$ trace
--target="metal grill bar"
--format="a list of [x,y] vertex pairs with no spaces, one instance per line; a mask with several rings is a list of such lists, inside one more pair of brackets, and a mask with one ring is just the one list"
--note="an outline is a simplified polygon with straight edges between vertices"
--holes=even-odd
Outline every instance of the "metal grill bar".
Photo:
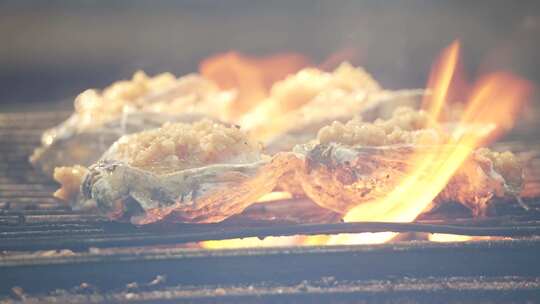
[[487,278],[481,277],[465,277],[413,279],[399,279],[357,281],[337,281],[331,277],[315,281],[305,280],[297,284],[288,285],[282,284],[207,285],[203,286],[182,285],[164,288],[160,286],[149,288],[157,280],[144,284],[131,283],[121,291],[101,293],[93,286],[86,284],[74,287],[69,290],[60,290],[51,295],[35,296],[26,295],[23,291],[16,295],[17,299],[24,300],[33,303],[98,303],[110,302],[177,303],[181,302],[198,303],[421,303],[432,304],[444,297],[444,302],[469,304],[486,303],[534,303],[540,296],[540,281],[517,276],[505,277]]
[[[466,303],[475,303],[478,299],[502,303],[506,299],[525,303],[540,296],[540,268],[534,267],[540,247],[539,238],[533,238],[452,244],[413,242],[372,246],[311,247],[213,251],[173,248],[174,244],[199,240],[254,236],[373,231],[416,231],[462,233],[476,235],[498,235],[520,236],[540,234],[539,200],[527,200],[533,211],[526,212],[512,204],[501,202],[496,207],[508,215],[483,219],[459,218],[464,215],[458,211],[455,220],[440,220],[435,212],[422,218],[420,223],[304,224],[235,221],[209,225],[161,224],[139,228],[128,224],[114,223],[101,216],[76,212],[50,196],[56,187],[55,183],[33,170],[26,160],[39,141],[39,135],[43,129],[54,125],[66,117],[66,113],[31,114],[0,115],[0,250],[25,250],[3,252],[0,256],[0,293],[21,300],[68,302],[94,302],[132,300],[152,302],[160,301],[229,302],[260,300],[271,302],[282,299],[313,302],[338,299],[353,302],[371,298],[395,300],[432,303],[432,295],[437,294]],[[531,193],[539,193],[540,180],[527,184]],[[149,284],[157,277],[166,278],[166,282],[156,286]],[[133,280],[138,282],[142,289],[133,289]],[[83,251],[56,251],[63,248]],[[34,251],[40,249],[53,249],[53,251]]]
[[[516,276],[536,278],[540,277],[540,267],[535,267],[540,246],[540,241],[511,241],[503,241],[437,244],[424,242],[376,245],[351,246],[224,250],[208,251],[204,250],[144,248],[125,250],[96,250],[86,253],[22,254],[0,258],[0,266],[3,274],[0,278],[0,293],[7,293],[12,286],[20,286],[31,293],[43,293],[55,288],[69,289],[84,282],[103,291],[121,289],[136,278],[141,282],[151,282],[157,275],[167,277],[167,285],[197,285],[201,286],[215,284],[227,285],[244,284],[256,284],[264,282],[279,282],[283,284],[297,284],[305,280],[319,280],[324,277],[332,277],[338,281],[373,280],[394,278],[467,277],[489,277]],[[44,281],[45,276],[55,280]]]
[[[479,227],[423,224],[419,223],[397,223],[367,222],[359,223],[318,224],[305,225],[299,224],[291,226],[279,225],[272,225],[265,227],[229,227],[221,225],[182,225],[178,228],[169,227],[164,231],[157,232],[145,229],[139,229],[126,225],[105,224],[100,226],[88,227],[75,227],[66,225],[54,228],[50,227],[46,230],[39,228],[32,231],[24,230],[0,232],[1,239],[0,250],[35,250],[58,249],[85,250],[92,247],[121,247],[155,245],[176,244],[213,240],[253,237],[263,238],[269,236],[315,235],[326,234],[373,232],[410,232],[441,233],[480,236],[520,237],[540,235],[540,222],[532,222],[527,225],[511,226],[500,225],[496,226]],[[116,226],[108,229],[107,226]]]

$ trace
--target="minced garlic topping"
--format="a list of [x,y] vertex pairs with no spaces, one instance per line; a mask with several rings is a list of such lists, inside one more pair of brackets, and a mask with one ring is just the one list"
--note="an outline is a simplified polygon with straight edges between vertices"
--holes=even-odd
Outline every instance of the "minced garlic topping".
[[269,102],[276,103],[282,110],[293,110],[308,103],[320,93],[335,90],[340,90],[346,92],[361,90],[368,92],[378,91],[382,90],[379,85],[366,71],[359,67],[353,67],[350,63],[343,63],[331,73],[327,73],[315,68],[307,68],[302,70],[295,74],[291,75],[282,81],[275,83],[271,89]]
[[261,146],[256,142],[249,138],[247,134],[235,126],[229,127],[206,119],[192,124],[176,123],[166,123],[160,128],[141,132],[123,137],[117,143],[114,158],[127,161],[133,167],[152,168],[163,171],[192,168],[209,164],[225,162],[240,163],[258,160],[260,156]]
[[131,80],[125,80],[116,82],[101,91],[93,89],[86,90],[77,97],[75,101],[75,113],[82,114],[93,115],[97,117],[101,115],[114,115],[122,112],[124,106],[131,105],[137,105],[137,99],[153,91],[158,91],[170,88],[176,83],[176,77],[169,73],[160,74],[154,77],[148,77],[143,71],[138,71],[133,76]]
[[334,118],[340,117],[346,114],[357,112],[362,101],[366,99],[369,93],[382,91],[379,85],[366,71],[359,67],[354,67],[348,63],[343,63],[332,72],[327,72],[314,68],[306,68],[274,84],[271,89],[268,98],[262,101],[241,119],[240,124],[262,140],[266,141],[290,129],[329,117]]
[[428,121],[427,113],[423,111],[416,111],[409,108],[398,108],[390,119],[386,120],[379,119],[372,123],[364,122],[359,119],[353,119],[346,123],[336,122],[319,130],[317,138],[319,142],[324,144],[332,142],[341,143],[347,145],[356,145],[379,146],[397,144],[421,143],[428,144],[426,143],[434,144],[439,143],[442,135],[434,129],[425,128]]
[[[354,119],[346,123],[336,122],[319,130],[317,138],[320,144],[335,143],[339,143],[350,146],[360,145],[369,146],[380,146],[400,144],[443,144],[449,136],[442,131],[427,127],[429,118],[426,112],[422,111],[416,111],[409,108],[398,108],[390,119],[386,120],[379,119],[372,123],[364,122],[359,119]],[[474,154],[477,161],[484,161],[492,165],[493,170],[504,178],[506,184],[512,186],[516,189],[520,188],[523,181],[523,163],[517,156],[510,152],[499,152],[493,151],[487,148],[479,148]]]
[[493,151],[487,148],[480,148],[475,152],[479,155],[488,158],[493,163],[493,167],[495,171],[503,176],[508,184],[513,185],[521,185],[523,181],[523,163],[521,159],[511,152],[507,151],[503,152],[499,152]]
[[[125,111],[134,110],[142,110],[167,113],[178,113],[189,112],[195,105],[211,100],[214,106],[201,108],[217,108],[221,96],[217,95],[222,92],[214,83],[197,75],[188,75],[177,79],[172,73],[163,73],[150,78],[143,71],[137,71],[130,80],[125,80],[116,82],[101,91],[90,89],[83,92],[75,99],[75,115],[77,115],[77,125],[79,129],[83,129],[87,126],[92,126],[105,121],[120,117]],[[211,116],[216,113],[207,113]]]
[[361,89],[371,92],[378,91],[382,90],[382,89],[378,82],[366,71],[361,67],[353,67],[349,62],[344,62],[334,70],[333,75],[334,75],[333,82],[335,86],[347,91],[352,91],[356,90]]

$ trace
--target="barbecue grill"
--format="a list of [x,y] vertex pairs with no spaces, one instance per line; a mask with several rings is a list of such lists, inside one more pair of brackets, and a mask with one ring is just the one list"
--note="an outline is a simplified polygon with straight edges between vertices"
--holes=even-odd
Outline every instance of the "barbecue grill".
[[[319,212],[309,199],[282,199],[271,204],[255,204],[240,214],[217,224],[156,223],[140,227],[88,212],[76,211],[52,195],[59,185],[30,166],[28,157],[39,144],[43,131],[67,119],[73,99],[52,103],[90,87],[101,88],[142,68],[150,74],[168,71],[180,76],[197,70],[196,64],[228,50],[255,57],[294,52],[321,66],[336,64],[344,60],[365,67],[387,89],[424,87],[432,58],[456,37],[461,41],[465,55],[456,67],[483,75],[492,70],[510,71],[531,81],[538,88],[540,17],[536,1],[459,1],[445,2],[407,1],[383,3],[379,1],[305,1],[286,2],[234,0],[222,3],[199,1],[164,2],[113,1],[77,4],[60,1],[39,4],[4,0],[0,5],[0,36],[5,45],[0,51],[0,111],[35,111],[45,109],[52,112],[0,113],[0,302],[79,303],[127,302],[148,303],[441,303],[540,303],[540,157],[535,154],[527,165],[523,201],[494,200],[484,217],[474,217],[460,204],[449,202],[423,214],[411,223],[369,222],[343,223],[330,211],[299,222],[286,217],[266,221],[260,214],[288,214],[292,209]],[[389,243],[375,245],[291,246],[226,249],[204,249],[200,242],[252,237],[303,236],[388,231],[401,233]],[[513,130],[490,148],[524,154],[540,151],[538,95]],[[428,242],[432,233],[473,237],[461,242]]]
[[[528,303],[540,297],[540,269],[537,265],[537,255],[540,250],[540,201],[526,200],[528,211],[516,204],[501,202],[495,205],[499,215],[478,219],[464,218],[440,219],[436,210],[413,223],[357,223],[309,224],[236,222],[201,225],[174,224],[137,227],[128,224],[114,223],[101,216],[76,212],[50,195],[58,185],[30,167],[27,158],[36,145],[43,130],[66,118],[66,112],[1,114],[0,121],[2,159],[0,179],[0,246],[1,292],[5,301],[30,300],[50,302],[157,301],[224,302],[250,301],[261,302],[336,302],[343,303],[363,301],[430,303],[439,298],[461,303],[502,302]],[[380,245],[290,247],[224,250],[204,250],[192,245],[197,241],[255,236],[259,237],[304,234],[329,234],[331,233],[393,231],[419,234],[432,232],[490,236],[490,240],[455,243],[437,243],[422,241],[405,241]],[[536,191],[540,184],[533,177],[540,168],[540,161],[533,159],[527,173],[529,177],[526,189]],[[521,148],[515,143],[508,143],[515,150]]]

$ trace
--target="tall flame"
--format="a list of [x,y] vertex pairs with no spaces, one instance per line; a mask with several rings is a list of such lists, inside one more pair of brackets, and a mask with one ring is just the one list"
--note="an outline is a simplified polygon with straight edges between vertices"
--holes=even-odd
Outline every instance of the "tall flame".
[[[529,82],[507,73],[492,73],[481,78],[473,85],[467,100],[466,107],[458,122],[443,144],[433,147],[432,153],[415,153],[408,162],[410,165],[404,178],[390,193],[372,201],[361,203],[346,213],[344,222],[371,221],[408,222],[414,221],[421,213],[425,211],[446,186],[455,173],[467,160],[475,149],[494,140],[503,132],[511,128],[530,90]],[[444,118],[442,114],[448,99],[448,94],[451,89],[459,57],[460,43],[456,41],[443,51],[439,59],[434,66],[429,77],[428,86],[432,94],[423,101],[423,108],[428,114],[432,122],[431,127],[439,127]],[[344,234],[330,237],[322,236],[280,238],[280,242],[275,244],[288,244],[293,240],[299,245],[304,244],[315,245],[338,244],[379,243],[388,241],[394,237],[396,233],[374,233]],[[206,247],[221,248],[238,244],[223,242]],[[255,246],[272,244],[272,241],[257,240]],[[455,238],[441,237],[433,240],[455,240]]]
[[434,64],[428,81],[427,88],[431,90],[432,94],[424,97],[423,108],[426,109],[435,122],[438,119],[446,101],[448,92],[454,75],[455,73],[459,55],[460,45],[458,41],[455,41],[441,53],[438,63]]

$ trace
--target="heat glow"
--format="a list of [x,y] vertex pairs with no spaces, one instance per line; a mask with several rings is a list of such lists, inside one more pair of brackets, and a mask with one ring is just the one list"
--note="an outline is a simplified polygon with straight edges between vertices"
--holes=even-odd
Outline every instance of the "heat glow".
[[236,119],[251,109],[267,96],[272,84],[301,69],[309,65],[307,58],[301,55],[292,53],[280,54],[259,58],[251,57],[235,52],[229,52],[224,54],[220,54],[206,59],[202,61],[199,68],[201,75],[216,82],[221,88],[226,90],[233,89],[236,93],[236,99],[227,116],[231,119]]
[[[503,133],[511,128],[530,91],[530,86],[528,82],[508,73],[498,72],[480,77],[466,94],[465,106],[454,125],[448,133],[444,142],[440,145],[433,147],[433,153],[417,153],[412,155],[405,176],[392,191],[381,197],[371,201],[361,203],[347,212],[343,218],[345,222],[378,221],[389,222],[412,222],[423,212],[429,209],[432,203],[454,175],[465,163],[476,149],[490,143]],[[460,47],[459,42],[455,41],[441,53],[440,57],[433,66],[427,86],[431,93],[424,99],[422,107],[429,115],[431,119],[430,127],[441,128],[446,119],[443,112],[451,107],[448,103],[448,93],[452,88],[452,81],[455,76]],[[346,234],[332,236],[286,237],[276,238],[203,242],[201,245],[206,248],[229,248],[262,246],[297,245],[329,245],[383,243],[388,241],[397,235],[395,232]],[[470,239],[466,237],[450,237],[442,235],[430,238],[436,241],[453,241]],[[242,79],[237,81],[246,83]]]

